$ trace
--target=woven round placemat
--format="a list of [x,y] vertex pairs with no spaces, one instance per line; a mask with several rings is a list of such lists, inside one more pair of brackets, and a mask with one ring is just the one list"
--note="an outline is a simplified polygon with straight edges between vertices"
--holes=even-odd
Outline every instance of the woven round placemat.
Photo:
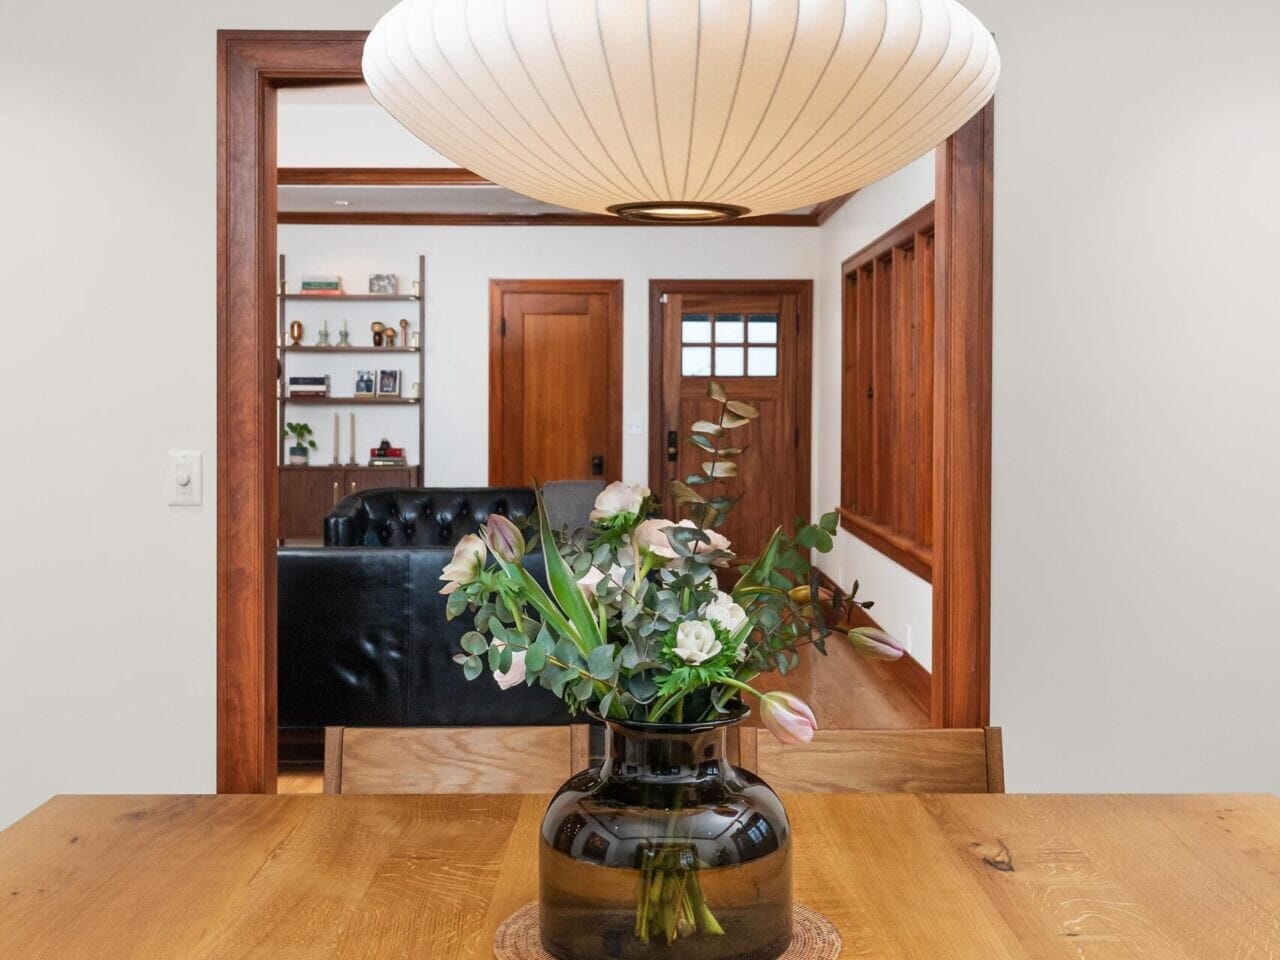
[[[791,944],[778,960],[835,960],[840,954],[842,943],[838,930],[830,920],[805,905],[797,903],[793,905],[793,932]],[[532,902],[517,910],[498,927],[494,940],[494,955],[497,960],[555,960],[541,946],[539,935],[539,914],[537,902]]]

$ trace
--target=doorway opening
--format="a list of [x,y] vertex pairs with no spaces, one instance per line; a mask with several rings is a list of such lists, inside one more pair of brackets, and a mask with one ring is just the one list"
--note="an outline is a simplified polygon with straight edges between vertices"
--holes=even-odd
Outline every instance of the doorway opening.
[[[272,792],[277,776],[276,551],[280,525],[277,414],[277,222],[276,91],[284,87],[360,82],[364,31],[223,31],[218,34],[218,468],[217,783],[219,792]],[[939,328],[934,376],[940,414],[934,425],[934,609],[932,721],[939,726],[984,726],[988,710],[989,603],[991,271],[993,108],[990,104],[939,150],[935,239],[938,261],[935,320]]]

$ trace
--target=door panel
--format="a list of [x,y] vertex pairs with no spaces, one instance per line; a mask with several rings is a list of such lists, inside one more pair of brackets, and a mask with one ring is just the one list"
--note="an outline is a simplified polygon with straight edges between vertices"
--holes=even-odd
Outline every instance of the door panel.
[[493,330],[490,397],[490,482],[496,485],[529,485],[533,482],[589,478],[618,479],[621,465],[620,281],[495,281],[491,299]]
[[[770,290],[765,283],[703,282],[678,284],[698,289],[668,292],[660,313],[660,325],[661,377],[660,421],[651,427],[661,433],[660,461],[651,470],[657,495],[667,497],[669,481],[700,472],[705,453],[684,440],[696,419],[716,419],[721,406],[707,397],[708,380],[715,377],[732,398],[748,402],[760,410],[760,418],[730,434],[732,445],[747,447],[738,458],[739,478],[720,487],[730,496],[744,495],[721,530],[742,558],[760,551],[775,526],[808,514],[809,468],[809,338],[807,282],[783,282]],[[666,443],[672,430],[676,436],[674,461]]]

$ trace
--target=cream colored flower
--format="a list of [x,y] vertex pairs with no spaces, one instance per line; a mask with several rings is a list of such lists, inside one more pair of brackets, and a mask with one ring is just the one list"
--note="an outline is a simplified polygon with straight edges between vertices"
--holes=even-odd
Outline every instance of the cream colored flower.
[[[577,584],[588,599],[594,599],[599,584],[605,577],[605,573],[596,567],[591,567],[583,577],[578,580]],[[620,565],[614,564],[610,568],[609,577],[615,587],[623,588],[626,571]]]
[[613,481],[597,497],[590,515],[592,521],[606,520],[620,514],[639,514],[645,499],[650,496],[650,488],[641,484],[626,484],[620,481]]
[[732,596],[726,593],[717,591],[712,600],[705,605],[701,613],[704,617],[730,634],[735,633],[738,629],[747,619],[744,609],[734,601]]
[[487,552],[485,545],[477,534],[467,534],[458,541],[453,555],[450,561],[443,569],[439,579],[447,581],[446,586],[440,590],[440,594],[450,594],[461,586],[474,582],[484,568]]
[[[505,691],[525,681],[527,672],[525,662],[526,650],[517,650],[513,652],[510,668],[506,671],[495,671],[492,676],[500,688]],[[495,640],[493,644],[501,649],[506,647],[505,641]]]
[[694,665],[702,663],[718,654],[722,647],[711,624],[703,620],[681,622],[677,629],[674,651],[684,662]]
[[[679,558],[667,536],[665,531],[673,527],[697,528],[693,520],[685,519],[677,523],[664,519],[651,519],[644,521],[636,527],[635,536],[640,547],[661,558],[671,560]],[[693,553],[698,554],[714,551],[729,552],[730,541],[716,531],[708,529],[703,531],[710,543],[703,543],[695,541],[690,544]]]

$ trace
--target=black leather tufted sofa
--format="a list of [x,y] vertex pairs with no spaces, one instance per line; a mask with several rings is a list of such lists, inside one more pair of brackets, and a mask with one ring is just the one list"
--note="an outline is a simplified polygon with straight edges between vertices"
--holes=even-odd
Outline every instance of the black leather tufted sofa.
[[[497,512],[519,521],[535,511],[533,491],[513,489],[385,489],[356,494],[341,501],[325,522],[326,547],[281,547],[278,551],[278,631],[279,717],[282,739],[328,726],[515,725],[569,723],[563,703],[546,690],[521,685],[503,692],[488,673],[469,683],[452,659],[472,621],[468,615],[447,621],[439,577],[457,540]],[[538,580],[545,580],[541,554],[529,555],[525,564]]]
[[493,512],[519,522],[532,516],[536,510],[535,494],[531,488],[503,488],[421,489],[387,488],[354,494],[340,501],[325,520],[325,544],[331,546],[409,547],[454,546],[463,535],[476,532]]

